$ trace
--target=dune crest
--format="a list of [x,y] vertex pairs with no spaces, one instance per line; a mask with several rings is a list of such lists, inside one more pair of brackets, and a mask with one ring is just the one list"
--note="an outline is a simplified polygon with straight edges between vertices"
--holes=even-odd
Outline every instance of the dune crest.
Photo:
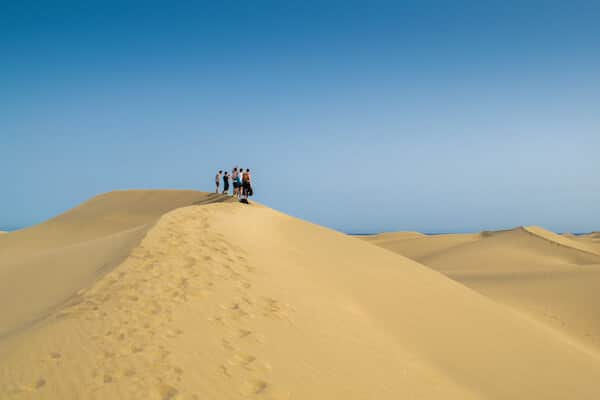
[[531,234],[539,237],[562,246],[575,249],[592,255],[600,256],[600,253],[594,249],[583,244],[569,238],[562,236],[550,231],[540,227],[536,226],[529,226],[527,227],[522,227],[523,230]]
[[[0,313],[0,337],[28,325],[43,317],[51,310],[66,302],[80,289],[96,280],[121,262],[140,241],[151,226],[165,213],[176,208],[196,203],[203,204],[228,200],[223,196],[192,191],[164,190],[128,190],[101,194],[66,212],[41,224],[26,229],[22,229],[0,237],[0,304],[14,304]],[[17,297],[23,301],[14,302]]]
[[599,395],[600,358],[571,344],[555,332],[407,258],[328,229],[283,214],[257,204],[215,203],[178,208],[167,212],[148,229],[142,241],[131,249],[122,263],[81,289],[72,303],[50,312],[41,323],[0,340],[0,397],[12,399],[106,398],[117,399],[260,399],[396,399],[563,398],[596,399]]

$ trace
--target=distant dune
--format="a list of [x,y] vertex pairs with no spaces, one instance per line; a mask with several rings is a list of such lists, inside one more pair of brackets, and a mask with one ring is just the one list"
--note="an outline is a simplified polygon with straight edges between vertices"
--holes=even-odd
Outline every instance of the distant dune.
[[600,254],[600,232],[593,232],[588,234],[582,235],[574,235],[571,239],[583,244],[589,248],[593,248],[595,252]]
[[562,236],[538,227],[521,227],[511,230],[469,235],[446,235],[428,236],[409,242],[402,241],[390,242],[380,241],[378,235],[365,240],[416,260],[485,295],[535,319],[562,333],[571,341],[595,353],[600,352],[600,317],[597,311],[600,307],[600,254],[592,236]]
[[[0,238],[0,259],[13,261],[0,267],[3,296],[0,316],[4,335],[0,340],[0,399],[383,399],[598,399],[599,393],[600,359],[588,347],[576,345],[560,332],[472,290],[408,258],[358,239],[291,217],[258,204],[246,206],[219,195],[172,191],[129,191],[104,194],[49,222]],[[504,234],[488,235],[449,235],[449,244],[425,235],[395,235],[400,243],[431,242],[435,253],[457,251],[490,241],[511,241]],[[522,230],[508,233],[569,254],[549,259],[585,261],[594,255],[556,245]],[[416,252],[426,259],[424,244]],[[452,267],[467,274],[468,267]]]
[[533,226],[528,227],[523,227],[522,229],[527,232],[533,235],[537,236],[546,240],[553,243],[569,248],[576,249],[583,252],[596,256],[600,256],[600,252],[596,251],[592,246],[588,246],[583,243],[559,235],[552,232],[539,227]]

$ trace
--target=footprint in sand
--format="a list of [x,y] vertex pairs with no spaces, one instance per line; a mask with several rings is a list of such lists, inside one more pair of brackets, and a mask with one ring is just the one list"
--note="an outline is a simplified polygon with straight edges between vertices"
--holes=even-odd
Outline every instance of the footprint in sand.
[[260,394],[264,392],[268,387],[268,383],[263,380],[258,379],[244,382],[241,388],[241,393],[244,395]]
[[236,349],[234,345],[232,344],[230,340],[223,338],[221,342],[224,349],[230,351],[235,351]]
[[245,338],[251,336],[253,332],[251,330],[243,329],[239,329],[238,332],[237,337],[241,339],[241,338]]
[[253,364],[257,359],[256,357],[250,354],[240,353],[236,354],[235,354],[233,358],[228,361],[232,365],[239,365],[246,369],[251,370],[253,370]]
[[162,384],[158,386],[157,390],[160,396],[160,400],[171,400],[175,398],[178,395],[179,391],[174,387],[170,385],[166,384]]

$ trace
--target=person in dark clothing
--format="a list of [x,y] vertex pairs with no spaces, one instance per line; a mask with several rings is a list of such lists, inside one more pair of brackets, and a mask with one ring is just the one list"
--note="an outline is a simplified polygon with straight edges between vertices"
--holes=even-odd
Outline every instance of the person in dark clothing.
[[230,177],[227,171],[224,173],[223,180],[224,185],[222,194],[228,194],[229,188],[229,181]]
[[243,196],[247,201],[248,197],[253,195],[253,190],[251,184],[251,178],[250,169],[246,169],[246,171],[242,173]]

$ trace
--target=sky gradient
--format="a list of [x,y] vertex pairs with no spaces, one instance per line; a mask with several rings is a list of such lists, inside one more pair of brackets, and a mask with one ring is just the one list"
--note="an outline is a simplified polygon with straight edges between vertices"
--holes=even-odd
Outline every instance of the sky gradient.
[[412,230],[427,232],[464,232],[536,224],[553,230],[583,232],[600,228],[600,1],[542,1],[392,1],[54,2],[14,2],[0,10],[0,182],[0,229],[13,229],[41,222],[97,194],[115,189],[166,188],[212,190],[215,171],[239,165],[253,169],[257,201],[285,212],[345,232]]

